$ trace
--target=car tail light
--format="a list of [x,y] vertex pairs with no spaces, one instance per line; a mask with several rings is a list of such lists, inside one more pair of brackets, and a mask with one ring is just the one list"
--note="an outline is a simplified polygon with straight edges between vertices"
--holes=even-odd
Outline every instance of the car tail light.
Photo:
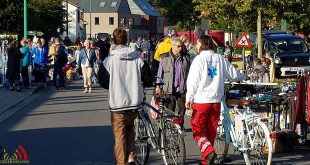
[[183,119],[177,118],[178,119],[173,119],[172,122],[174,124],[182,124],[183,123]]

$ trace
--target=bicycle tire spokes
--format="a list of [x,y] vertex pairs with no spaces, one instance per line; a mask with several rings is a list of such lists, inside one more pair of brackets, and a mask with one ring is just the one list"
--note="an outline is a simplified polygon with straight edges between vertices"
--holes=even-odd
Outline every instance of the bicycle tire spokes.
[[175,125],[170,122],[168,122],[164,125],[166,126],[165,129],[164,133],[165,139],[165,154],[164,158],[167,164],[183,165],[185,162],[185,155],[186,157],[185,150],[185,146],[184,139],[181,134],[179,134],[178,130]]
[[142,121],[139,116],[135,121],[135,133],[136,131],[135,139],[136,157],[136,162],[140,165],[140,164],[142,165],[146,163],[149,157],[150,149],[150,145],[148,142],[148,138],[147,129],[145,126],[143,121]]
[[264,131],[260,124],[259,124],[255,122],[251,122],[248,127],[250,131],[249,130],[248,134],[244,136],[247,138],[244,147],[246,148],[245,153],[245,159],[247,159],[249,163],[254,164],[267,164],[268,160],[268,152],[269,150],[267,140],[267,136]]

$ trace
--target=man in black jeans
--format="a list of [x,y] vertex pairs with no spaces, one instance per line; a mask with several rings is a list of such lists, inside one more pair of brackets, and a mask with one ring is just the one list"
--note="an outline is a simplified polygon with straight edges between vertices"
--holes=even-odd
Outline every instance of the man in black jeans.
[[[62,70],[62,69],[68,61],[66,51],[65,53],[65,48],[62,44],[60,39],[58,38],[55,39],[56,48],[56,52],[54,64],[53,82],[53,86],[57,89],[65,88],[65,74]],[[57,75],[58,77],[58,85],[57,82]]]

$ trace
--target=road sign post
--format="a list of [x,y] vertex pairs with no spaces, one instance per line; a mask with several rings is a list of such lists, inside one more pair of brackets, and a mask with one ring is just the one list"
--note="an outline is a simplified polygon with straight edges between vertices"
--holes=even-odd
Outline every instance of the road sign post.
[[244,32],[237,40],[235,44],[236,48],[237,47],[243,48],[242,54],[243,62],[243,68],[242,68],[245,73],[246,68],[245,63],[245,48],[251,48],[252,46],[249,39],[248,40],[247,33]]

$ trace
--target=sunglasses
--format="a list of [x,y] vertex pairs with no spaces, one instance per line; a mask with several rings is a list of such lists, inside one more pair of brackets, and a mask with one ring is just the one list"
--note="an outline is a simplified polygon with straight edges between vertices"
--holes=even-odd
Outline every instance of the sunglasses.
[[179,48],[183,47],[181,46],[183,45],[174,45],[177,46]]

